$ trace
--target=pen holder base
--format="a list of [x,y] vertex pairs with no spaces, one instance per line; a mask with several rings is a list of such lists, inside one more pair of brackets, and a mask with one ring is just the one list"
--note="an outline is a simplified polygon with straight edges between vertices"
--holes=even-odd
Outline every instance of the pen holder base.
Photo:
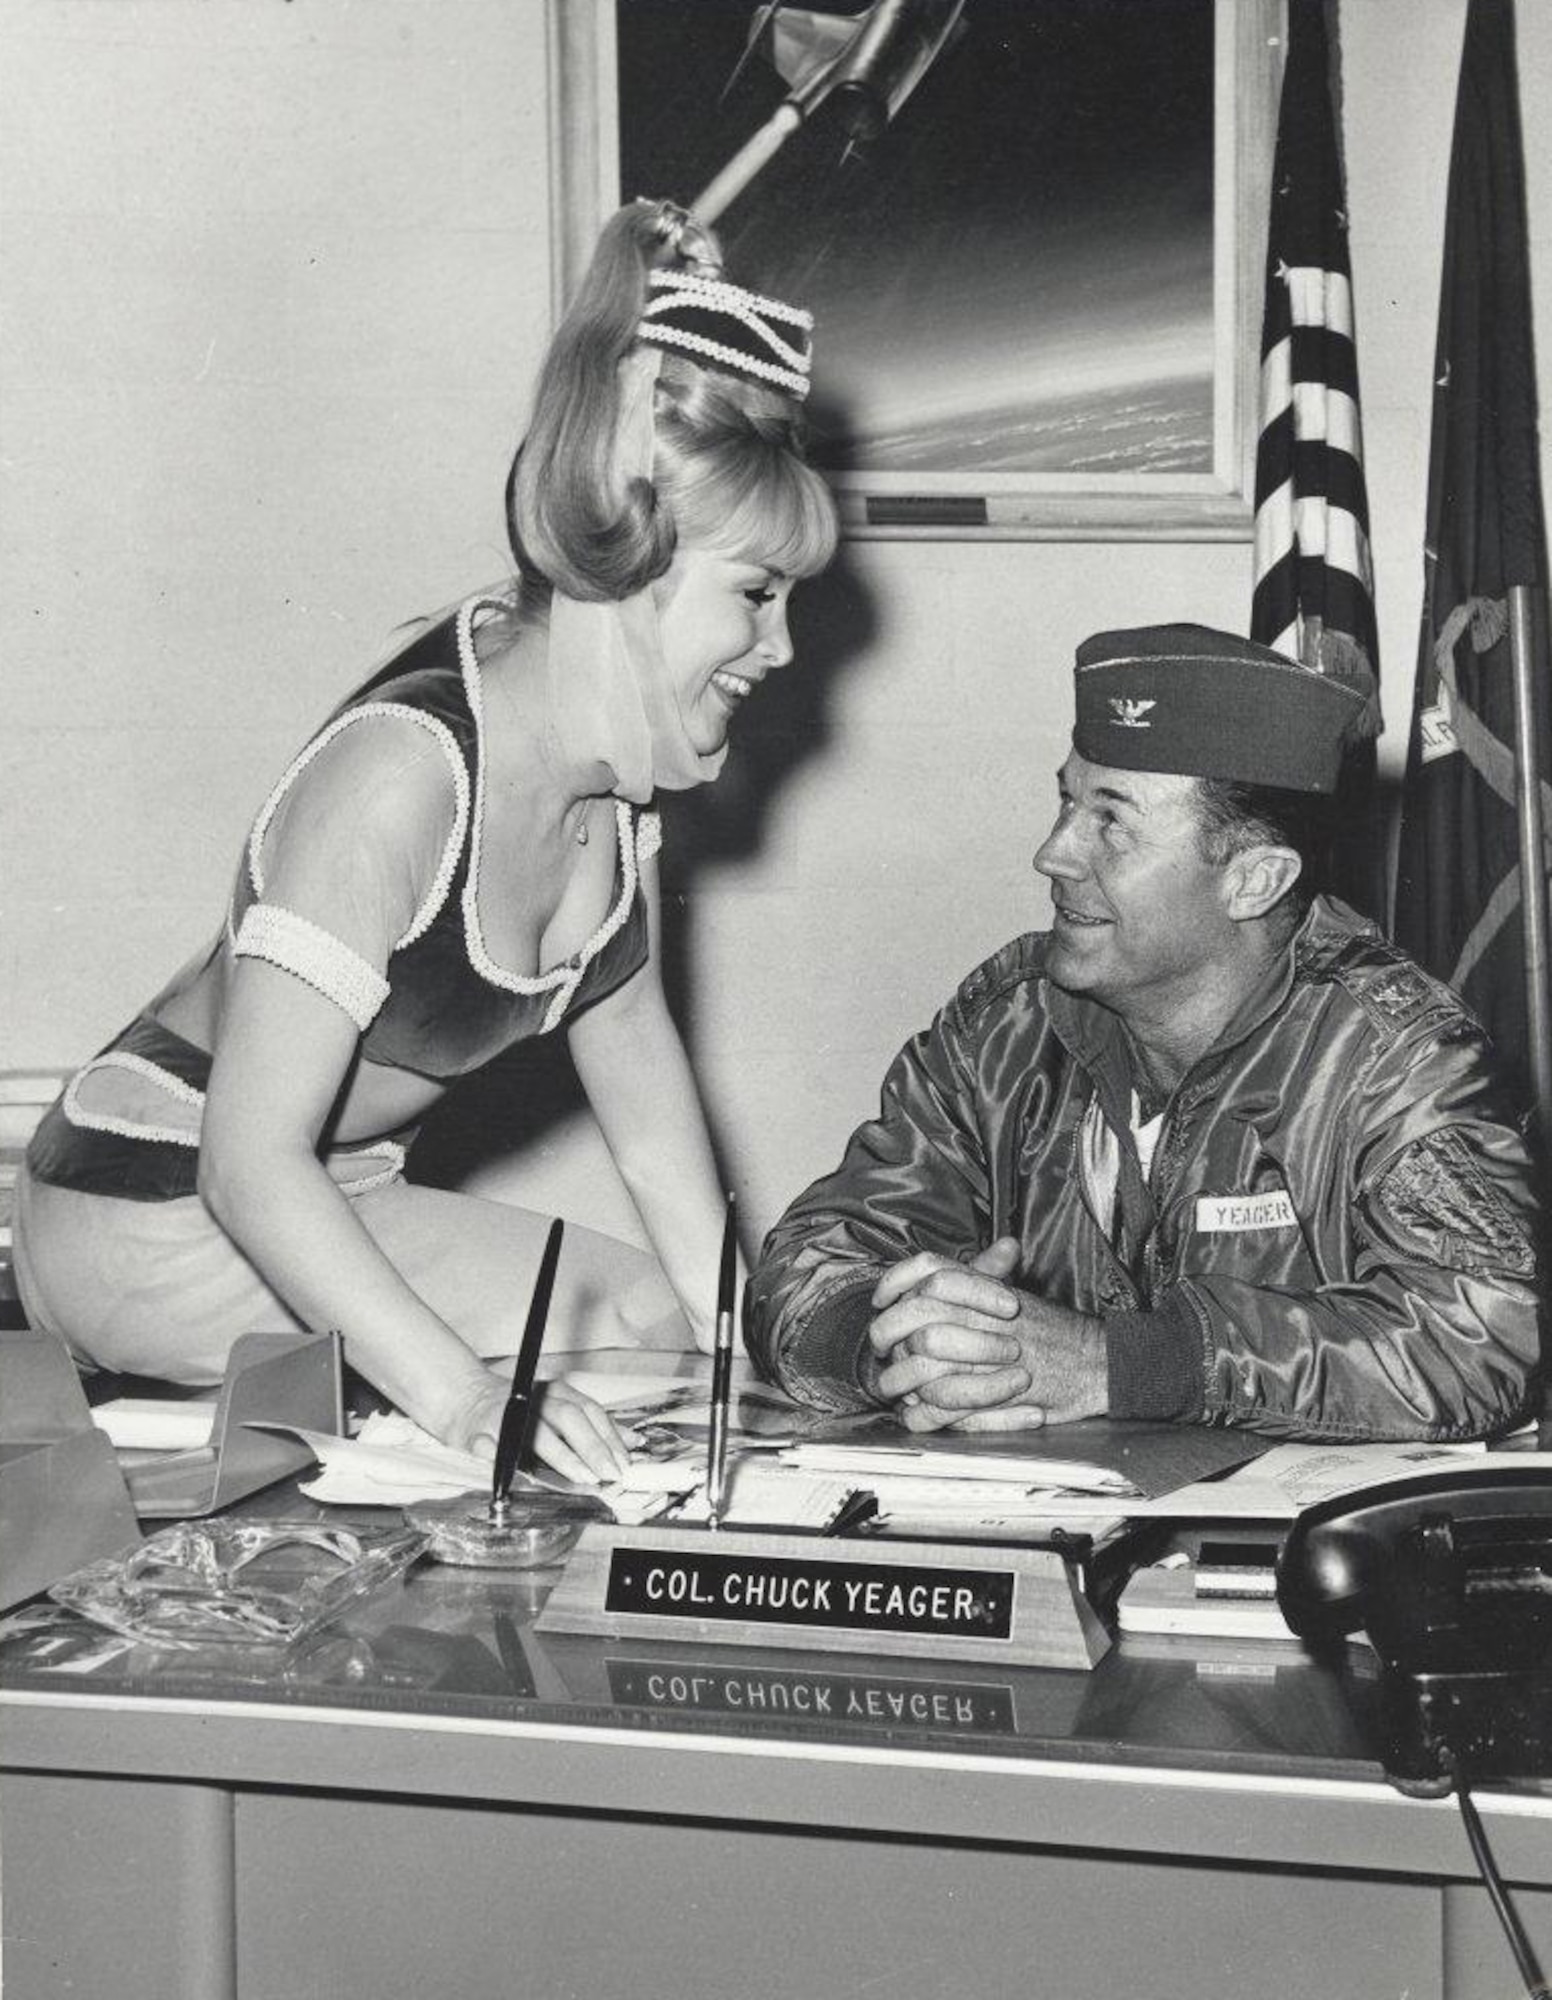
[[1080,1589],[1072,1563],[1056,1550],[871,1539],[863,1543],[813,1535],[593,1523],[585,1527],[536,1623],[536,1630],[786,1648],[1091,1669],[1109,1648],[1110,1634]]
[[561,1494],[515,1494],[499,1506],[493,1505],[488,1494],[471,1492],[447,1498],[414,1503],[403,1509],[408,1522],[427,1536],[430,1557],[455,1566],[490,1569],[531,1569],[559,1563],[572,1548],[588,1518],[596,1517],[598,1503],[585,1497],[574,1500]]

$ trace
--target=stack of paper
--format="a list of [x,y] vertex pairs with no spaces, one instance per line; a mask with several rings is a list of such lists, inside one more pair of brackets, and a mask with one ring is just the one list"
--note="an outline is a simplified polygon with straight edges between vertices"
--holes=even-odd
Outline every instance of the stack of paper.
[[174,1451],[193,1449],[209,1445],[216,1407],[214,1396],[207,1398],[162,1399],[120,1397],[93,1406],[91,1414],[94,1425],[105,1432],[116,1450]]
[[780,1463],[805,1470],[845,1476],[878,1492],[880,1484],[893,1487],[902,1481],[929,1480],[962,1489],[977,1484],[1001,1490],[1011,1487],[1077,1491],[1111,1496],[1139,1494],[1138,1486],[1115,1468],[1073,1460],[1022,1457],[978,1451],[968,1444],[947,1457],[938,1449],[905,1443],[895,1445],[800,1442],[779,1451]]
[[1070,1494],[1082,1494],[1089,1512],[1083,1527],[1094,1534],[1113,1530],[1138,1496],[1138,1488],[1118,1469],[1085,1461],[1031,1456],[1004,1449],[982,1452],[970,1436],[948,1441],[878,1443],[800,1442],[777,1453],[778,1466],[873,1493],[878,1505],[876,1526],[885,1533],[993,1540],[1042,1539],[1055,1520],[1051,1503]]
[[1168,1635],[1181,1634],[1230,1639],[1272,1640],[1296,1645],[1296,1637],[1284,1619],[1276,1599],[1274,1548],[1267,1548],[1264,1565],[1218,1566],[1193,1561],[1182,1552],[1136,1571],[1122,1590],[1118,1604],[1118,1624],[1124,1634]]

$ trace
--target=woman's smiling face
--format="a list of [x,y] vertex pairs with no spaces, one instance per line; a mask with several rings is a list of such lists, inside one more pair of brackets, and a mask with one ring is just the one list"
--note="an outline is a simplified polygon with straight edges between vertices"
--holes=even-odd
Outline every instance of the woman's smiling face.
[[703,755],[713,754],[725,743],[731,718],[766,674],[789,663],[793,655],[786,615],[794,580],[755,560],[704,547],[681,546],[663,578],[654,586],[664,664],[692,744]]

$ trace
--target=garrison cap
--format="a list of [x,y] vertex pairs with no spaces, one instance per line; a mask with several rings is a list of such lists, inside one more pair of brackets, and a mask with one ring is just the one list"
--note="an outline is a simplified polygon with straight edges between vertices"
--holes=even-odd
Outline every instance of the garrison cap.
[[1099,633],[1084,641],[1076,651],[1074,747],[1086,761],[1114,768],[1171,773],[1313,793],[1335,792],[1345,745],[1356,729],[1366,702],[1354,689],[1253,641],[1198,625],[1174,624]]

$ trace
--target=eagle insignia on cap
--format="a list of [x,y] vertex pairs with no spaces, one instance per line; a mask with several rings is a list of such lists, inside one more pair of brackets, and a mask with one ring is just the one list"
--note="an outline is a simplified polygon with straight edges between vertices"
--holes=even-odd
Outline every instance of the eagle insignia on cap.
[[1260,643],[1197,624],[1177,623],[1098,633],[1080,643],[1075,658],[1073,747],[1087,762],[1112,767],[1330,795],[1337,789],[1346,744],[1363,725],[1366,698],[1359,690]]

